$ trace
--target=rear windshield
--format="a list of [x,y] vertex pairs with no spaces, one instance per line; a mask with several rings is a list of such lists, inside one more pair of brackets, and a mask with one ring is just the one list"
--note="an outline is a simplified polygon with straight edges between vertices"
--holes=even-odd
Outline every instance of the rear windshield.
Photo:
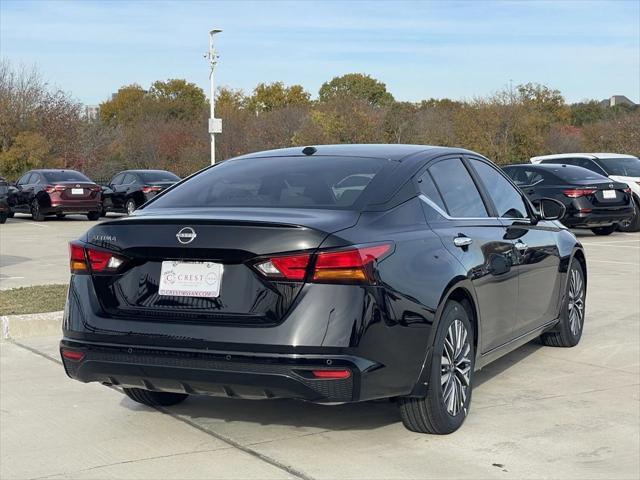
[[592,180],[596,181],[603,180],[603,181],[608,179],[601,175],[591,171],[585,168],[573,166],[564,166],[562,167],[555,168],[551,170],[554,175],[565,181],[572,182],[570,181],[588,180]]
[[75,182],[79,181],[84,182],[91,182],[91,180],[82,174],[78,172],[70,170],[64,170],[66,171],[41,172],[41,173],[47,181],[52,183],[59,182]]
[[176,182],[180,180],[180,178],[174,174],[170,172],[164,171],[147,171],[143,172],[137,172],[137,174],[143,182],[147,183],[160,182]]
[[598,160],[602,164],[609,175],[623,176],[640,177],[640,159],[636,158],[607,158]]
[[[207,170],[195,176],[176,188],[169,191],[151,204],[149,208],[190,207],[274,207],[347,209],[353,206],[368,184],[388,161],[384,159],[352,157],[313,156],[315,157],[279,157],[230,160]],[[351,181],[354,176],[358,176],[357,181]]]

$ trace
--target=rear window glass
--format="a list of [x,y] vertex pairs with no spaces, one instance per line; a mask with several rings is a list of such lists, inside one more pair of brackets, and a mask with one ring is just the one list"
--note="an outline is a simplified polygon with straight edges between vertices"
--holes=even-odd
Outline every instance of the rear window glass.
[[282,157],[230,160],[200,173],[176,188],[172,189],[152,203],[149,208],[190,207],[274,207],[347,209],[353,206],[369,183],[388,161],[384,159],[352,157],[313,156],[315,157]]
[[143,182],[149,183],[158,182],[176,182],[180,180],[180,178],[174,174],[170,172],[164,171],[147,171],[143,172],[136,172]]
[[41,172],[41,175],[49,182],[74,182],[78,181],[87,182],[91,182],[88,178],[82,174],[78,172],[69,170],[70,171],[66,171],[45,172]]
[[442,196],[448,212],[453,217],[465,218],[482,217],[487,217],[488,214],[483,201],[475,184],[461,160],[457,159],[447,159],[436,163],[428,169]]
[[607,178],[603,176],[585,168],[572,166],[565,166],[552,169],[552,174],[556,176],[565,181],[588,180],[606,180]]
[[636,158],[628,158],[624,157],[622,158],[610,158],[600,159],[599,161],[603,164],[609,175],[623,176],[640,177],[640,159]]

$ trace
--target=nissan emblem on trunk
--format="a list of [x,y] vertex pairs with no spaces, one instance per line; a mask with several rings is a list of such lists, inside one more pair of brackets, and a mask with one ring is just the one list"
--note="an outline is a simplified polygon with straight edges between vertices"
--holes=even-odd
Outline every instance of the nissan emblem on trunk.
[[177,240],[182,244],[188,244],[192,242],[197,236],[197,235],[193,228],[189,227],[183,227],[176,235]]

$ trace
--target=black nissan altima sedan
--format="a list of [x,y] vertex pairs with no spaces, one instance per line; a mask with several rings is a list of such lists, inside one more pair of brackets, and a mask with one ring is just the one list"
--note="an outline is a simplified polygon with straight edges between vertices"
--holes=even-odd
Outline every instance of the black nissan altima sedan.
[[614,232],[620,224],[624,225],[631,222],[635,213],[631,190],[627,184],[615,181],[582,167],[568,165],[545,164],[506,165],[503,170],[533,202],[543,198],[553,198],[564,204],[566,211],[560,222],[571,228],[589,228],[597,235],[608,235]]
[[[339,403],[391,398],[397,400],[404,425],[412,431],[445,434],[459,429],[469,411],[475,371],[536,337],[545,345],[570,348],[579,342],[583,329],[587,275],[584,251],[574,236],[548,213],[555,200],[539,200],[537,209],[487,158],[463,149],[408,145],[338,145],[274,150],[237,157],[197,172],[148,202],[130,217],[103,222],[70,244],[71,277],[60,348],[66,374],[80,381],[119,386],[134,401],[148,405],[173,405],[193,394],[262,399],[289,398],[325,403]],[[344,188],[344,179],[358,177],[357,186]]]

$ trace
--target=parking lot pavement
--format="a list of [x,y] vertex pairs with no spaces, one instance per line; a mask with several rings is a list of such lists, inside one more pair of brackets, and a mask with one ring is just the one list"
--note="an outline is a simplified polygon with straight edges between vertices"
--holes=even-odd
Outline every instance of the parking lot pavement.
[[[46,284],[67,283],[69,279],[68,258],[68,242],[77,238],[97,222],[88,221],[85,215],[70,215],[62,219],[48,218],[43,222],[34,222],[30,216],[19,214],[12,219],[8,219],[6,224],[0,226],[0,289],[7,289],[24,286]],[[117,218],[111,215],[106,218]]]
[[253,401],[195,397],[178,406],[158,411],[135,404],[114,389],[94,384],[81,384],[68,379],[59,364],[56,338],[44,337],[2,344],[0,371],[0,478],[300,478],[304,479],[461,478],[640,478],[640,234],[616,234],[605,238],[579,232],[587,252],[589,273],[586,322],[582,342],[573,349],[551,348],[531,343],[476,373],[471,414],[461,429],[450,436],[417,435],[403,428],[395,405],[387,401],[337,406],[323,406],[291,401]]

